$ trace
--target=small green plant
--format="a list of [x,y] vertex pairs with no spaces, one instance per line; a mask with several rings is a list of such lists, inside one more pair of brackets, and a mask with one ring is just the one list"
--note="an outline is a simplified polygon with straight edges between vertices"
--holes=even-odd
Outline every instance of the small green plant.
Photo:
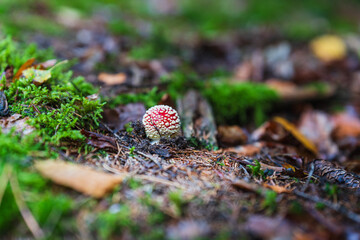
[[131,134],[133,131],[134,130],[132,126],[131,128],[132,123],[130,122],[124,125],[124,126],[127,133]]
[[141,181],[134,178],[129,178],[127,181],[128,186],[132,189],[136,189],[142,186],[142,185]]
[[316,202],[315,208],[319,210],[324,210],[326,206],[325,205],[324,203],[318,202],[317,204]]
[[300,202],[296,200],[295,200],[291,202],[289,210],[292,214],[297,215],[301,215],[304,211],[302,206]]
[[135,146],[133,146],[128,150],[130,151],[129,154],[130,157],[134,157],[135,155],[134,156]]
[[255,160],[255,165],[247,165],[247,166],[250,170],[252,175],[256,177],[262,177],[264,176],[264,172],[265,171],[261,170],[261,166],[260,162],[256,159]]
[[219,157],[216,162],[216,164],[220,165],[221,166],[225,166],[224,159],[224,157]]
[[276,199],[277,197],[277,193],[271,190],[266,190],[265,193],[265,197],[262,203],[262,207],[265,209],[271,214],[275,212],[277,207],[277,203]]
[[188,139],[189,143],[189,145],[197,149],[206,149],[210,151],[214,150],[214,151],[218,150],[218,146],[217,146],[202,139],[199,139],[195,137],[192,137]]
[[182,191],[178,190],[180,191],[175,191],[169,192],[168,196],[169,200],[173,205],[175,209],[177,215],[180,217],[183,211],[184,210],[182,210],[186,203],[186,202],[183,195]]
[[338,185],[334,185],[332,184],[326,183],[325,187],[325,191],[329,197],[334,198],[332,199],[337,199],[337,197],[339,190],[337,186]]

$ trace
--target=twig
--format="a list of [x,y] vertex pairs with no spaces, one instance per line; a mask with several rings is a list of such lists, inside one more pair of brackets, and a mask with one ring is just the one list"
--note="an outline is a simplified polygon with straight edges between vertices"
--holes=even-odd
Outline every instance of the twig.
[[305,192],[309,184],[311,179],[314,172],[314,163],[311,163],[310,167],[310,171],[306,182],[302,189],[300,190],[303,192]]
[[66,156],[66,154],[61,150],[55,147],[51,147],[52,150],[60,154],[61,157],[66,160],[70,162],[76,162],[75,160],[70,157]]
[[183,186],[179,184],[168,180],[146,175],[134,175],[130,173],[125,173],[121,172],[114,168],[104,163],[103,165],[102,163],[103,168],[113,173],[118,174],[124,175],[124,174],[128,177],[132,177],[136,179],[146,180],[149,181],[162,184],[179,188],[184,189],[184,187]]
[[43,231],[40,227],[38,223],[27,206],[21,192],[19,184],[17,178],[14,176],[10,176],[10,184],[14,197],[15,201],[24,220],[29,229],[35,238],[36,239],[42,239],[46,236],[45,235]]
[[0,178],[0,204],[1,206],[2,199],[6,189],[9,178],[9,176],[10,170],[9,165],[5,165],[4,169]]
[[321,198],[317,196],[310,195],[306,193],[299,191],[295,190],[293,193],[298,196],[308,200],[312,201],[316,203],[318,202],[323,204],[329,208],[342,214],[348,218],[360,224],[360,215],[357,214],[351,211],[345,207],[339,204],[334,204],[331,202],[327,200]]

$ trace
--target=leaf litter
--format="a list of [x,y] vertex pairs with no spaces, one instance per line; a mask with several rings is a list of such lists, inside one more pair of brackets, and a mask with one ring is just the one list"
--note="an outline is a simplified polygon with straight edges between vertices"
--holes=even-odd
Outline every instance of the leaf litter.
[[[231,70],[238,66],[231,81],[239,82],[249,79],[263,83],[277,91],[280,97],[279,106],[284,109],[271,114],[276,116],[258,128],[252,124],[215,126],[206,122],[206,115],[198,109],[194,110],[185,127],[190,128],[188,132],[197,134],[195,138],[191,135],[170,140],[162,139],[158,145],[151,145],[139,121],[145,108],[143,103],[122,104],[106,111],[99,129],[82,129],[81,134],[86,138],[85,142],[93,148],[85,154],[70,144],[65,151],[57,150],[63,160],[54,162],[38,161],[35,166],[42,174],[58,184],[72,188],[82,193],[103,199],[98,201],[98,208],[117,212],[119,203],[130,205],[132,218],[142,223],[158,209],[165,215],[166,222],[161,222],[167,237],[182,238],[210,237],[224,230],[230,233],[229,238],[250,237],[269,239],[277,238],[324,239],[358,235],[359,213],[358,203],[359,193],[359,170],[352,171],[349,164],[358,162],[358,115],[338,114],[308,110],[308,105],[316,105],[316,109],[327,109],[328,101],[338,94],[337,86],[349,86],[349,75],[358,71],[358,65],[344,49],[344,44],[340,38],[323,37],[312,42],[310,51],[287,42],[273,44],[274,39],[261,32],[224,42],[211,40],[180,46],[187,51],[188,59],[195,71],[205,76],[220,66]],[[77,72],[85,75],[89,81],[101,85],[101,95],[115,96],[125,93],[138,93],[154,86],[164,88],[160,80],[179,66],[178,60],[168,59],[144,61],[121,59],[108,65],[122,65],[109,73],[94,74],[93,67],[110,56],[110,52],[120,52],[115,45],[126,49],[126,41],[96,30],[95,24],[89,24],[89,30],[78,30],[76,39],[68,44],[53,44],[63,59],[77,57],[82,61],[74,68]],[[12,76],[10,68],[3,73],[7,80],[13,78],[15,81],[28,72],[41,86],[51,77],[47,68],[54,66],[54,62],[38,67],[31,58]],[[18,125],[26,125],[25,117],[11,115],[14,120],[3,118],[5,127],[19,121]],[[86,211],[77,217],[79,221],[88,222],[94,215]],[[148,210],[138,201],[150,195],[152,201]],[[141,182],[138,187],[129,187],[133,178]],[[243,59],[233,53],[240,49],[244,51]],[[311,86],[306,85],[320,79],[319,85]],[[208,142],[209,138],[214,143],[219,143],[220,149]],[[255,44],[243,44],[250,40],[257,39]],[[214,140],[216,129],[222,134]],[[106,193],[110,194],[111,200],[106,199]],[[35,231],[34,237],[43,236]],[[71,165],[65,161],[78,162]],[[120,236],[129,236],[127,231]]]

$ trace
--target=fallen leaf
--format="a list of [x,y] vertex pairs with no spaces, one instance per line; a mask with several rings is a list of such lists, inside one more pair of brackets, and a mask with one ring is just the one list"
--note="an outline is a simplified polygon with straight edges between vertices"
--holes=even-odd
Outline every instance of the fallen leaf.
[[333,35],[325,35],[318,37],[311,41],[310,46],[311,49],[317,58],[324,62],[330,62],[343,59],[346,55],[346,46],[344,42],[340,37]]
[[103,121],[112,129],[116,131],[125,129],[124,128],[125,124],[139,120],[141,120],[146,111],[146,109],[143,103],[130,103],[125,105],[121,105],[113,109],[104,109],[103,116]]
[[252,133],[252,137],[251,135],[252,140],[257,141],[261,140],[269,142],[275,142],[283,144],[288,146],[292,146],[296,148],[298,154],[305,157],[307,161],[314,158],[318,155],[318,151],[315,145],[296,129],[296,126],[289,122],[285,119],[280,117],[276,117],[271,120],[265,123]]
[[24,70],[25,70],[31,67],[34,62],[35,62],[35,58],[30,58],[32,59],[27,60],[19,69],[15,75],[13,79],[13,80],[17,80],[18,79],[22,76]]
[[360,119],[347,113],[341,113],[334,115],[332,118],[334,122],[334,131],[332,132],[332,136],[337,140],[339,140],[348,137],[356,137],[360,136]]
[[236,126],[219,126],[217,130],[218,132],[218,138],[220,142],[226,145],[231,146],[239,145],[244,144],[247,142],[248,136],[247,138],[247,133],[241,128],[240,127],[235,125]]
[[284,193],[289,193],[293,190],[289,189],[288,189],[285,187],[277,185],[271,185],[264,183],[263,186],[272,190],[279,194]]
[[116,139],[108,136],[103,135],[98,133],[87,131],[83,129],[80,131],[82,135],[84,135],[87,139],[86,143],[94,147],[102,149],[108,149],[112,150],[117,151],[118,149],[116,142]]
[[244,156],[252,156],[256,154],[260,153],[261,150],[264,145],[264,144],[260,142],[257,142],[253,144],[249,144],[236,147],[226,149],[227,152],[233,152],[239,155]]
[[18,133],[22,134],[27,135],[31,133],[35,130],[35,128],[27,124],[27,119],[28,121],[29,117],[21,118],[23,117],[19,114],[14,114],[9,117],[0,119],[0,126],[3,133],[7,133],[11,131],[11,129],[15,128],[15,132]]
[[33,67],[26,69],[23,71],[23,75],[24,77],[29,79],[32,78],[35,85],[38,86],[42,85],[43,83],[50,79],[52,75],[51,72],[54,68],[59,66],[68,62],[69,61],[65,60],[58,63],[49,69],[47,70],[35,69],[35,67]]
[[331,134],[334,128],[334,124],[329,115],[323,112],[310,110],[306,110],[301,116],[299,126],[299,130],[304,136],[315,144],[320,154],[324,155],[321,157],[326,158],[333,157],[337,155],[339,150],[337,146],[331,139]]
[[249,183],[243,180],[239,179],[238,179],[230,184],[232,185],[232,186],[238,189],[239,189],[249,192],[257,192],[259,188],[256,184],[252,183]]
[[94,94],[86,96],[86,99],[93,101],[99,100],[99,94]]
[[289,122],[285,119],[280,117],[276,117],[272,120],[275,122],[279,124],[283,127],[294,137],[307,149],[315,155],[319,154],[318,153],[318,151],[315,145],[300,132],[297,130],[296,126]]
[[70,163],[58,160],[47,160],[43,161],[39,161],[35,162],[34,166],[41,174],[43,176],[60,185],[66,186],[84,194],[89,195],[96,198],[100,198],[105,196],[105,194],[112,190],[119,184],[122,182],[125,176],[121,175],[116,175],[97,171],[89,167],[81,165],[75,164]]
[[51,71],[49,70],[40,70],[32,67],[23,71],[23,76],[26,78],[31,79],[31,78],[33,79],[33,83],[37,86],[41,85],[49,79],[51,78]]
[[47,69],[51,67],[56,66],[54,65],[58,62],[57,61],[56,59],[51,59],[46,61],[35,65],[34,67],[36,68],[40,67],[38,68],[45,70],[43,69]]
[[124,83],[126,80],[126,74],[122,73],[112,74],[104,73],[100,73],[98,76],[99,81],[100,81],[108,85],[116,85]]
[[324,82],[322,86],[321,90],[311,85],[307,86],[298,87],[298,86],[291,82],[286,82],[281,80],[275,79],[270,79],[266,81],[266,85],[270,88],[276,91],[282,100],[283,101],[299,101],[319,98],[323,98],[332,96],[335,92],[336,88],[329,84]]

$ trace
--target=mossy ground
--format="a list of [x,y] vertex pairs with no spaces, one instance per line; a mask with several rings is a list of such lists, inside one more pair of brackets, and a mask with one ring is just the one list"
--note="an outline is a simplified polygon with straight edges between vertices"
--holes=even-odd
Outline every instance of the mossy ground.
[[[90,17],[102,11],[109,14],[105,24],[106,30],[118,37],[125,37],[130,43],[123,51],[132,59],[145,60],[168,57],[174,55],[181,57],[184,65],[164,79],[166,89],[154,88],[146,93],[138,94],[130,93],[111,98],[105,96],[100,100],[90,100],[85,97],[98,92],[97,88],[86,82],[83,77],[73,77],[70,63],[53,69],[51,78],[42,85],[36,86],[31,78],[22,77],[6,85],[5,76],[0,79],[9,104],[11,114],[18,113],[31,119],[27,122],[38,130],[28,136],[22,136],[13,132],[0,134],[0,234],[5,237],[27,237],[31,235],[23,221],[14,197],[14,188],[5,181],[6,176],[17,179],[26,204],[49,239],[79,236],[86,239],[86,232],[100,239],[107,239],[115,235],[132,236],[139,239],[163,239],[168,236],[163,225],[180,219],[186,210],[197,207],[205,213],[216,204],[219,222],[232,209],[223,201],[205,203],[203,198],[187,199],[180,191],[166,191],[130,178],[118,189],[102,200],[94,200],[51,183],[35,172],[32,166],[34,160],[57,158],[70,142],[80,153],[84,138],[80,133],[80,129],[97,130],[104,105],[111,107],[132,102],[143,102],[147,107],[154,106],[166,92],[175,100],[191,87],[200,90],[213,106],[218,123],[247,122],[262,123],[266,118],[266,114],[277,100],[276,93],[261,84],[248,83],[229,85],[226,70],[219,73],[218,68],[206,74],[197,74],[192,68],[186,48],[200,40],[213,41],[247,30],[265,27],[276,27],[286,38],[303,41],[330,29],[336,32],[346,32],[357,28],[352,20],[338,13],[340,1],[333,1],[331,5],[326,1],[302,1],[302,4],[278,0],[268,3],[261,0],[249,1],[240,14],[234,10],[239,1],[232,0],[222,1],[180,1],[180,11],[162,13],[143,1],[90,0],[70,1],[5,0],[0,2],[0,38],[5,40],[0,41],[0,75],[7,66],[13,66],[15,74],[28,59],[35,58],[37,63],[56,57],[52,50],[40,49],[28,42],[28,37],[37,34],[59,38],[71,31],[56,19],[67,10],[72,10],[80,19]],[[271,214],[276,210],[277,196],[273,191],[267,191],[263,200],[255,203],[247,197],[239,200],[243,206],[254,206]],[[232,237],[230,228],[213,232],[220,240]],[[109,66],[102,62],[93,68],[104,70]],[[217,197],[223,199],[223,190],[219,189]],[[153,198],[164,192],[167,198]],[[349,1],[349,5],[358,5],[355,1]],[[166,203],[171,211],[162,208]],[[300,206],[296,206],[297,211],[303,211]],[[223,161],[216,167],[224,167]],[[12,41],[10,35],[20,42]],[[293,12],[297,16],[289,19]],[[134,211],[140,209],[141,213]]]

